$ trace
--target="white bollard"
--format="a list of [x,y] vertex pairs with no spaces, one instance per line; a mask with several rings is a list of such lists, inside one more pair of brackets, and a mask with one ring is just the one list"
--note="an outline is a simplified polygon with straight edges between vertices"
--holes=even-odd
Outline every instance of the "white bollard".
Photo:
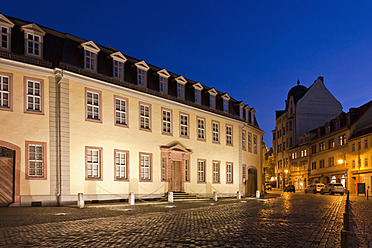
[[237,199],[239,199],[240,201],[241,197],[241,192],[239,190],[237,193]]
[[218,196],[216,191],[213,192],[213,197],[214,201],[218,201]]
[[256,198],[260,198],[260,191],[258,189],[256,192]]
[[133,192],[130,193],[129,203],[130,205],[134,205],[135,203],[135,196]]
[[168,195],[168,202],[169,202],[173,203],[174,199],[173,201],[173,192],[169,192]]
[[83,193],[78,193],[78,197],[77,206],[79,208],[84,208],[84,200]]

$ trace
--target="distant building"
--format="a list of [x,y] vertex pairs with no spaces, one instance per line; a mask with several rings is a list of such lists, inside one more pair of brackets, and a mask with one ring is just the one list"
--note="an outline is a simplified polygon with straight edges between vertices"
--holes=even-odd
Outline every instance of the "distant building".
[[22,20],[0,14],[1,41],[0,46],[0,119],[2,127],[0,131],[0,185],[0,205],[14,204],[23,206],[64,204],[76,202],[78,193],[83,193],[86,201],[128,199],[129,192],[134,192],[137,198],[160,198],[169,192],[180,191],[210,198],[215,191],[221,196],[236,196],[238,190],[246,195],[254,195],[257,189],[262,190],[262,172],[263,154],[261,144],[263,133],[258,124],[254,109],[222,92],[127,55],[113,48],[101,46],[93,42]]

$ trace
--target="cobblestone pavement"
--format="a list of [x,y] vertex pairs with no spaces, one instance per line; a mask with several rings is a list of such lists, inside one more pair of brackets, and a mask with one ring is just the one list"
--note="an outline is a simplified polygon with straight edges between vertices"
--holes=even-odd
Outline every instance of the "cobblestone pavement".
[[[134,207],[127,204],[99,205],[81,209],[70,207],[50,207],[4,208],[0,209],[0,247],[30,247],[34,246],[43,247],[98,246],[127,247],[340,247],[340,232],[342,228],[342,217],[345,201],[345,196],[335,196],[294,193],[284,193],[278,197],[267,199],[224,200],[216,202],[208,201],[188,203],[171,203],[136,204]],[[355,202],[353,206],[355,211],[360,206]]]
[[369,200],[362,196],[351,196],[350,199],[351,203],[350,220],[350,241],[351,247],[372,247],[372,198],[370,195]]

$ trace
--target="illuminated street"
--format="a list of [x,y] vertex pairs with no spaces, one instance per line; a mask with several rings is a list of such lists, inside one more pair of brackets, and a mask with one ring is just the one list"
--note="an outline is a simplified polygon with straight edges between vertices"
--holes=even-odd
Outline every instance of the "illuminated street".
[[[342,215],[344,210],[345,196],[293,193],[277,193],[274,198],[262,199],[224,200],[216,202],[208,201],[173,203],[151,202],[150,204],[142,203],[131,206],[125,203],[109,205],[89,205],[84,210],[71,207],[50,208],[46,207],[16,208],[2,208],[1,214],[0,247],[23,246],[108,246],[135,247],[340,247],[340,232],[342,228]],[[351,234],[352,247],[367,247],[371,244],[370,225],[364,222],[371,216],[366,210],[371,207],[372,202],[353,196],[352,200],[354,213],[351,219],[351,230],[358,230]]]

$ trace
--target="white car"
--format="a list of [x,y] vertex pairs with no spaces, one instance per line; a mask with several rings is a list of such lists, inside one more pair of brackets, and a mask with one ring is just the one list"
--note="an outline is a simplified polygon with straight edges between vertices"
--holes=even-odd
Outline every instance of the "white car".
[[325,187],[321,189],[321,194],[328,193],[331,195],[336,194],[334,193],[338,193],[342,195],[343,195],[345,191],[345,189],[341,183],[330,183],[325,186]]
[[305,190],[305,193],[314,193],[312,194],[320,193],[322,188],[326,187],[325,186],[324,184],[320,183],[314,183],[316,184],[312,184],[308,186]]

